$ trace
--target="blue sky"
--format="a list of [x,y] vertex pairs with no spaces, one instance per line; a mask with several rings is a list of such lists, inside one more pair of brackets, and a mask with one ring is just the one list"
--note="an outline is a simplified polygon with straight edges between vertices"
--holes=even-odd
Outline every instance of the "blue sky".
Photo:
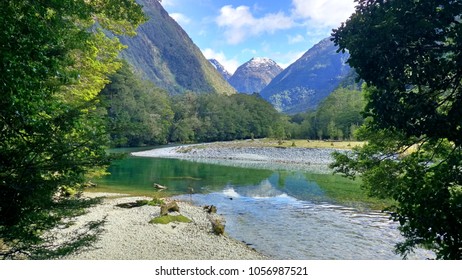
[[284,68],[291,64],[316,43],[330,35],[332,28],[336,28],[354,12],[354,0],[252,0],[248,1],[240,0],[162,0],[162,5],[169,13],[183,28],[207,58],[214,58],[221,62],[229,72],[233,73],[237,67],[254,57],[267,57],[273,59]]

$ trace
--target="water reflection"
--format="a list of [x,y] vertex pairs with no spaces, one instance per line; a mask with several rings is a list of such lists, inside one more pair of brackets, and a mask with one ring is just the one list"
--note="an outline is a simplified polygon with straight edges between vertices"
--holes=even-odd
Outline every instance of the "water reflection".
[[221,190],[229,183],[242,185],[251,184],[257,184],[263,180],[271,176],[274,171],[258,169],[250,169],[192,162],[183,160],[134,157],[130,157],[114,162],[109,169],[110,175],[103,178],[97,181],[99,186],[98,191],[107,191],[148,195],[153,195],[158,191],[151,186],[156,183],[169,187],[165,192],[166,195],[186,194],[191,187],[197,192],[204,193]]
[[[165,193],[201,205],[217,205],[218,211],[226,217],[226,230],[232,237],[242,240],[268,255],[280,259],[400,259],[393,252],[393,245],[401,239],[395,223],[390,222],[387,216],[379,212],[371,211],[361,211],[357,209],[339,205],[325,192],[326,181],[330,184],[352,184],[351,182],[328,174],[316,175],[305,172],[218,165],[172,159],[139,158],[131,157],[115,162],[110,168],[111,175],[98,181],[99,187],[96,191],[106,191],[148,195],[153,195],[158,192],[152,187],[155,182],[168,187]],[[423,259],[433,256],[423,251],[418,251],[414,258]],[[189,195],[189,189],[194,189],[195,194]]]
[[[260,251],[274,258],[281,259],[351,259],[355,260],[370,259],[401,259],[393,251],[394,244],[401,239],[395,223],[391,222],[386,215],[376,211],[361,212],[356,209],[327,203],[317,203],[297,199],[273,187],[267,179],[257,186],[234,186],[228,185],[223,191],[207,194],[196,194],[192,196],[179,196],[178,199],[187,199],[198,205],[217,205],[219,213],[225,216],[226,222],[226,231],[233,237],[243,241]],[[432,258],[432,254],[422,250],[415,253],[411,258],[419,259]]]

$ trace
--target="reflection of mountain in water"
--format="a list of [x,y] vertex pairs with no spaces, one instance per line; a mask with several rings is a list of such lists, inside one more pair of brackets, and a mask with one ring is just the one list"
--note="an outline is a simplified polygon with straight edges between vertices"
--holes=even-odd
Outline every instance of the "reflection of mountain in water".
[[300,200],[315,201],[325,201],[330,200],[325,195],[325,193],[316,182],[308,181],[302,173],[296,172],[275,172],[266,179],[262,180],[259,184],[242,186],[234,186],[228,185],[226,192],[230,192],[231,190],[240,196],[254,198],[268,198],[282,196],[290,196]]
[[236,189],[236,192],[242,196],[254,198],[267,198],[279,196],[283,194],[283,192],[275,188],[268,179],[264,179],[260,184],[251,186],[241,187]]

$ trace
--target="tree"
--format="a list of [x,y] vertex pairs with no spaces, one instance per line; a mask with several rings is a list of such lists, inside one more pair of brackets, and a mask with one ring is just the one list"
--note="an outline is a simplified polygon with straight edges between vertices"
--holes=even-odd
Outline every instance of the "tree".
[[393,198],[397,204],[390,208],[393,220],[398,221],[405,241],[397,244],[397,251],[405,256],[416,247],[421,246],[433,250],[439,259],[462,259],[462,107],[461,67],[462,57],[462,1],[405,1],[359,0],[355,12],[347,22],[333,32],[333,40],[339,47],[339,51],[349,51],[350,57],[348,62],[368,85],[366,92],[367,105],[366,110],[367,121],[358,134],[369,142],[362,148],[357,148],[350,155],[336,154],[336,162],[331,166],[337,171],[351,177],[361,174],[364,186],[373,195]]
[[171,109],[170,102],[167,92],[160,89],[150,82],[142,80],[132,72],[130,67],[124,60],[122,68],[110,76],[110,84],[106,85],[101,94],[102,104],[107,113],[108,128],[111,140],[112,146],[133,146],[138,147],[143,145],[166,144],[168,141],[168,135],[170,127],[172,123],[173,113]]
[[6,247],[0,254],[6,258],[14,258],[20,253],[32,258],[47,255],[38,245],[43,241],[42,232],[58,224],[63,215],[69,214],[68,201],[59,195],[59,191],[69,187],[80,187],[91,169],[109,164],[104,148],[105,132],[100,113],[96,107],[96,96],[108,81],[106,76],[119,68],[118,53],[123,47],[116,38],[107,38],[101,27],[119,34],[134,34],[135,27],[144,20],[144,14],[134,0],[66,1],[45,1],[5,0],[0,2],[0,52],[2,56],[0,83],[0,203],[0,240]]
[[238,94],[229,96],[216,94],[196,94],[188,93],[182,96],[174,96],[172,102],[172,108],[174,112],[174,117],[170,135],[170,141],[177,142],[198,142],[225,141],[239,139],[259,138],[268,137],[277,126],[282,124],[280,114],[267,101],[256,95],[248,95]]
[[315,113],[315,126],[323,130],[323,136],[332,139],[339,139],[345,136],[350,137],[352,136],[350,130],[351,124],[363,124],[364,118],[361,114],[365,105],[363,93],[356,90],[350,90],[343,88],[339,88],[330,94],[319,106]]
[[361,113],[364,109],[365,105],[364,94],[358,90],[352,90],[344,88],[339,88],[334,91],[324,100],[320,104],[316,111],[312,111],[302,114],[295,115],[291,117],[290,122],[286,126],[293,136],[300,138],[317,139],[340,139],[347,138],[352,139],[355,137],[353,134],[355,127],[362,124],[364,119]]

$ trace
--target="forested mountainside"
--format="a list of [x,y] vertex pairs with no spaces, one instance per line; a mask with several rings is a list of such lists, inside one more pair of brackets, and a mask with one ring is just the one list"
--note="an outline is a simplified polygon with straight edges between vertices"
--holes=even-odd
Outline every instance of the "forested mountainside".
[[142,8],[149,20],[137,29],[137,35],[134,37],[120,37],[121,42],[129,47],[122,52],[122,58],[126,59],[132,66],[134,70],[144,78],[149,80],[161,88],[165,89],[171,94],[179,94],[189,91],[200,93],[221,93],[230,94],[236,92],[206,59],[184,30],[179,26],[175,20],[171,18],[158,1],[140,0],[136,0],[144,7]]

